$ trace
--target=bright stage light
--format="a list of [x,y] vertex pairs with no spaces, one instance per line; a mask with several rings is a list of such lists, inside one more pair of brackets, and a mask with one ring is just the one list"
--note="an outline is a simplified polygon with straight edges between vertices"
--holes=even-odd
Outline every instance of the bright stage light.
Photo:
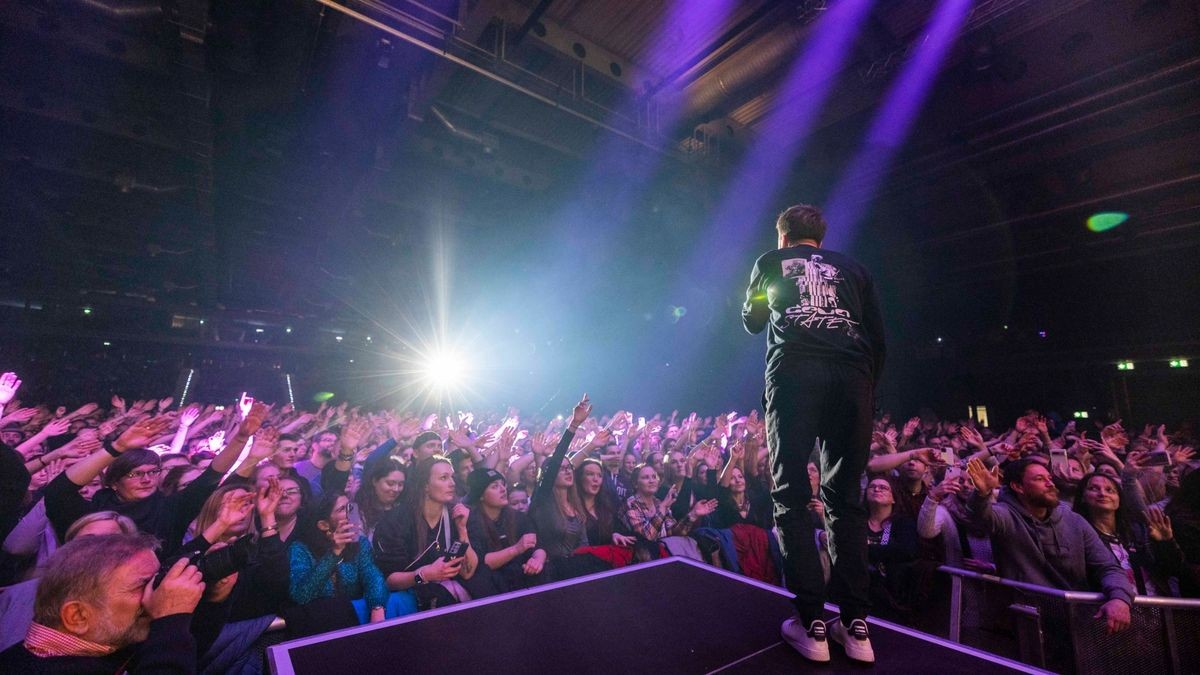
[[446,390],[460,386],[464,383],[468,370],[467,362],[457,353],[449,350],[443,350],[430,355],[426,363],[421,370],[421,374],[426,383],[437,389]]

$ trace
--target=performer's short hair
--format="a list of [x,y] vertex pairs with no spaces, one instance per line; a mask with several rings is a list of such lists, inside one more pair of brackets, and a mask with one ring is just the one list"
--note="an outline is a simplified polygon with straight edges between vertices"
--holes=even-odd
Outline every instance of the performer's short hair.
[[826,222],[820,209],[816,206],[805,204],[798,204],[789,207],[780,213],[776,222],[777,231],[791,241],[809,239],[819,242],[823,241],[827,227]]

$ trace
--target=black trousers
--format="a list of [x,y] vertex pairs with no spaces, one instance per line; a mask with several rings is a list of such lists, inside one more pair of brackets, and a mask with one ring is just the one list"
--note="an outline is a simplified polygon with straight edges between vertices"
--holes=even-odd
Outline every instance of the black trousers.
[[[783,556],[786,586],[796,596],[794,603],[805,625],[822,616],[826,595],[840,606],[843,622],[865,617],[870,607],[870,584],[867,549],[867,513],[862,502],[861,481],[868,459],[873,415],[873,382],[870,375],[850,365],[824,361],[805,361],[779,364],[768,373],[764,398],[766,427],[774,482],[772,494]],[[813,495],[806,466],[818,437],[824,446],[817,462],[821,472],[820,497],[824,504],[832,573],[827,589],[815,539],[815,526],[807,506]]]

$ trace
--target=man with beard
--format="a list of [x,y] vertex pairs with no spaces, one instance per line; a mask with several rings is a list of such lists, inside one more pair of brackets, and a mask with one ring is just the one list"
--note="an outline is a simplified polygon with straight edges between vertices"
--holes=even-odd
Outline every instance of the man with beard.
[[0,673],[162,673],[193,673],[196,669],[196,643],[189,630],[193,613],[204,589],[201,573],[185,559],[178,560],[165,574],[156,588],[153,581],[160,568],[154,538],[145,534],[116,534],[82,537],[64,545],[49,559],[37,590],[33,621],[23,641],[0,653]]
[[[1135,592],[1128,576],[1089,523],[1066,504],[1060,503],[1052,475],[1042,463],[1028,458],[1008,463],[1001,472],[998,466],[989,470],[978,458],[968,461],[967,471],[978,492],[968,503],[968,512],[973,524],[990,533],[993,550],[1000,576],[1018,581],[1065,590],[1101,592],[1108,598],[1094,617],[1104,620],[1110,633],[1126,629],[1130,622],[1130,609]],[[991,500],[992,492],[1003,482],[1005,487],[994,504]],[[1097,589],[1090,580],[1099,581]]]

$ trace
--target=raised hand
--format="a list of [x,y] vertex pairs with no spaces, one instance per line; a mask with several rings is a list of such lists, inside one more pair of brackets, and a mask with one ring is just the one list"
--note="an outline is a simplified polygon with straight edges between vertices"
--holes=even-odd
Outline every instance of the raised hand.
[[592,409],[592,405],[586,393],[584,393],[583,397],[573,410],[572,417],[571,426],[577,427],[585,421],[591,413]]
[[929,489],[929,495],[934,501],[939,502],[947,496],[959,494],[963,488],[962,484],[956,479],[950,479],[948,478]]
[[1173,531],[1170,519],[1161,508],[1151,506],[1146,509],[1145,514],[1149,537],[1155,541],[1169,541],[1173,539]]
[[66,417],[53,420],[44,426],[37,434],[45,438],[50,438],[60,436],[69,431],[71,424],[71,420]]
[[159,400],[157,406],[160,411],[165,411],[174,401],[173,397],[169,396]]
[[258,487],[255,497],[255,508],[258,514],[260,521],[267,522],[273,522],[273,515],[282,497],[282,487],[276,476],[270,476],[267,480],[267,485]]
[[331,548],[334,555],[340,555],[344,551],[346,546],[357,541],[358,537],[357,529],[354,524],[349,521],[343,521],[334,531],[327,533],[330,539],[332,544]]
[[959,435],[965,443],[973,447],[980,448],[985,446],[982,436],[979,431],[971,427],[965,425],[959,428]]
[[356,452],[359,446],[369,434],[371,430],[370,422],[365,418],[359,418],[343,426],[339,441],[342,449],[342,453],[348,455]]
[[902,434],[903,438],[907,439],[913,436],[917,430],[920,424],[920,417],[913,417],[904,424]]
[[248,438],[258,432],[267,417],[269,410],[267,406],[260,402],[255,401],[251,405],[248,412],[238,428],[237,434],[244,438]]
[[1129,440],[1127,435],[1121,424],[1121,419],[1114,423],[1104,427],[1101,433],[1101,439],[1104,444],[1114,451],[1119,451],[1127,447]]
[[37,409],[30,407],[16,409],[8,415],[3,417],[0,422],[5,424],[14,422],[22,424],[29,421],[37,415]]
[[999,465],[989,470],[980,459],[970,459],[967,464],[967,473],[979,494],[985,496],[990,495],[993,490],[999,488],[1001,484],[1001,473]]
[[179,420],[180,426],[191,427],[199,417],[201,408],[197,405],[193,404],[184,409],[180,414]]
[[100,408],[96,403],[86,403],[79,408],[66,416],[70,419],[74,419],[80,417],[84,417],[91,414]]
[[218,513],[217,520],[226,530],[243,522],[250,512],[254,498],[253,494],[246,492],[235,492],[227,492],[222,499],[221,505]]
[[171,425],[171,419],[164,417],[157,417],[140,420],[124,431],[113,443],[113,449],[121,453],[125,452],[130,449],[146,447],[152,441],[167,431]]
[[14,372],[5,372],[0,377],[0,409],[12,401],[21,384],[21,381]]
[[274,454],[280,434],[279,430],[273,426],[266,428],[262,428],[254,434],[254,439],[250,449],[248,461],[254,465]]
[[718,500],[713,499],[707,500],[699,500],[693,505],[690,511],[690,516],[695,520],[709,515],[717,509],[718,504]]
[[468,449],[474,447],[474,443],[470,436],[470,429],[468,424],[464,423],[460,423],[458,427],[450,430],[448,434],[448,440],[457,447],[464,449]]
[[126,410],[126,402],[123,398],[115,394],[111,397],[110,402],[113,409],[123,414]]

